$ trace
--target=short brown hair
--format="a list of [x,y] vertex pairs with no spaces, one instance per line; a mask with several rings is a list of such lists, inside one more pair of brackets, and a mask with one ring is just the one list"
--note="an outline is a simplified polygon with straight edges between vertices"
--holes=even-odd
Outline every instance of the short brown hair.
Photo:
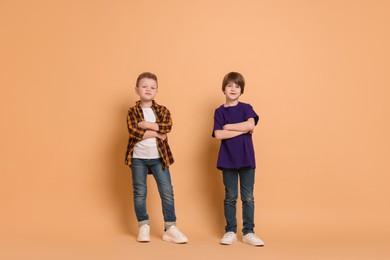
[[157,76],[155,74],[148,72],[145,72],[141,73],[138,77],[136,83],[137,88],[138,87],[139,81],[145,78],[154,79],[152,80],[156,81],[156,82],[158,86]]
[[241,94],[245,93],[244,92],[245,82],[244,78],[240,73],[236,72],[231,72],[226,75],[225,76],[222,83],[222,88],[223,92],[224,92],[227,85],[231,82],[232,82],[240,86],[241,90]]

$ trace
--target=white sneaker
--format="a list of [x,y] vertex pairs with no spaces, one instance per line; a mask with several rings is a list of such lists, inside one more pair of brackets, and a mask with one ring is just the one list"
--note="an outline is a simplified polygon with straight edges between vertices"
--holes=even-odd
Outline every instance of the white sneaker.
[[167,230],[165,232],[162,238],[165,241],[167,241],[179,244],[186,243],[188,242],[188,238],[175,226],[173,225]]
[[139,226],[139,231],[137,239],[138,242],[149,242],[150,240],[150,226],[147,224],[145,224],[140,227]]
[[226,245],[230,245],[234,243],[235,241],[236,243],[237,237],[236,233],[232,232],[227,232],[227,234],[226,232],[220,241],[220,244]]
[[263,246],[264,244],[264,243],[256,234],[252,233],[247,233],[243,238],[243,242],[250,245],[257,246]]

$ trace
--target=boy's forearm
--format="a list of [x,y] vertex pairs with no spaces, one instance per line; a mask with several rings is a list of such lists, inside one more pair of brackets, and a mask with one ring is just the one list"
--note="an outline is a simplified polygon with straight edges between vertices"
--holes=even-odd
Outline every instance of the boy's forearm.
[[156,138],[158,134],[156,131],[150,130],[146,130],[142,138],[143,140],[151,138]]
[[161,134],[156,131],[150,130],[146,130],[144,134],[142,139],[144,140],[146,139],[153,138],[157,138],[163,140],[164,140],[168,137],[167,136],[166,134]]
[[255,124],[254,120],[255,119],[251,118],[246,121],[234,124],[227,124],[223,126],[223,129],[229,131],[237,131],[246,133],[254,130]]
[[239,131],[221,130],[215,130],[214,132],[215,138],[220,139],[229,139],[246,133]]
[[148,122],[144,121],[138,123],[138,127],[139,127],[146,130],[159,131],[159,127],[157,123]]

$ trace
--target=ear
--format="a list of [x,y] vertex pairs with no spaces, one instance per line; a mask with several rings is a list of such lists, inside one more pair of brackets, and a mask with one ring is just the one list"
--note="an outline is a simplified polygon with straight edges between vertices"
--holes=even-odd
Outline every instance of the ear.
[[138,91],[138,87],[136,85],[135,89],[135,93],[138,95],[139,94]]

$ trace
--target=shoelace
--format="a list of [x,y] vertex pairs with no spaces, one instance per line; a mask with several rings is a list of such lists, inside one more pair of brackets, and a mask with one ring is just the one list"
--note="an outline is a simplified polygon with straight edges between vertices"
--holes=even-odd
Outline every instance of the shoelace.
[[224,238],[228,238],[233,237],[236,235],[233,233],[227,233],[222,237]]
[[140,232],[142,235],[146,235],[148,233],[148,229],[146,228],[142,228],[141,227]]
[[184,237],[184,234],[179,231],[176,227],[173,226],[169,229],[172,230],[173,233],[176,237],[180,238]]
[[258,236],[253,233],[250,233],[246,235],[248,238],[248,239],[257,240],[255,241],[260,241],[259,237],[256,237]]

